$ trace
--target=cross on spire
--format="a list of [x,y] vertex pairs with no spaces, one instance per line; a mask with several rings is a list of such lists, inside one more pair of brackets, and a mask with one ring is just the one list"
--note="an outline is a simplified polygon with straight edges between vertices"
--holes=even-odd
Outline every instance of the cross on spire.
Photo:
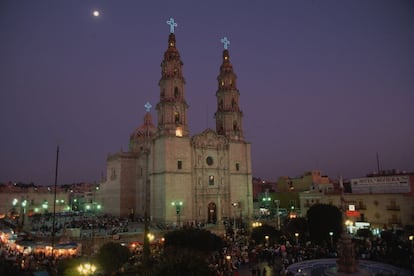
[[230,45],[230,41],[226,38],[228,37],[225,37],[221,39],[221,43],[225,44],[224,45],[224,49],[227,50],[228,49],[228,45]]
[[147,112],[150,112],[150,110],[152,107],[152,106],[148,101],[144,106]]
[[170,19],[165,22],[170,26],[170,33],[174,33],[174,28],[178,26],[178,25],[174,20],[172,17]]

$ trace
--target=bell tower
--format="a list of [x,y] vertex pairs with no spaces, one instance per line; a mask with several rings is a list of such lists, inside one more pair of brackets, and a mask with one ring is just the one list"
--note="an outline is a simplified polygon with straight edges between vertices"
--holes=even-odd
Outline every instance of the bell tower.
[[188,105],[185,99],[184,90],[185,82],[182,71],[183,67],[183,62],[181,61],[179,52],[176,47],[176,38],[174,33],[174,29],[177,25],[172,17],[167,22],[170,27],[170,32],[168,42],[168,47],[164,54],[163,60],[161,64],[161,78],[159,82],[160,92],[160,100],[156,107],[158,118],[158,135],[167,136],[188,137],[189,135],[187,113]]
[[239,92],[236,83],[237,77],[233,70],[229,55],[228,46],[231,42],[225,37],[220,41],[224,44],[223,59],[220,69],[220,73],[217,78],[218,82],[218,89],[216,93],[217,101],[217,110],[215,114],[216,124],[216,130],[219,135],[223,135],[234,141],[244,141],[244,138],[242,124],[242,120],[243,114],[239,106]]

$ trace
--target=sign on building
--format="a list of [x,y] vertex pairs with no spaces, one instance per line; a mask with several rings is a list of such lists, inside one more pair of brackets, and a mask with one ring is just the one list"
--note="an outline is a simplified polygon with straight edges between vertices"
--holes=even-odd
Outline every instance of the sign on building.
[[405,175],[400,176],[386,176],[370,177],[354,179],[351,179],[351,185],[352,193],[411,193],[411,186],[409,176]]

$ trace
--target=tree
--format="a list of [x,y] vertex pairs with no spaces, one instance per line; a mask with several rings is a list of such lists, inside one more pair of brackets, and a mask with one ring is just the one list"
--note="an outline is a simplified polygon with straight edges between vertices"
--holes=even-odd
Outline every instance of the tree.
[[307,215],[309,229],[310,239],[315,242],[319,244],[329,241],[330,237],[329,233],[332,232],[333,234],[333,239],[337,239],[342,230],[342,215],[339,209],[333,205],[323,204],[315,204],[308,210]]
[[258,244],[266,242],[265,237],[266,236],[270,237],[269,238],[269,244],[274,244],[272,243],[277,242],[280,240],[281,232],[274,227],[266,224],[262,225],[253,229],[251,235],[251,239],[258,243]]
[[179,251],[182,249],[187,249],[193,251],[198,251],[207,254],[218,251],[222,248],[224,244],[222,239],[216,235],[206,230],[202,229],[195,229],[191,228],[189,229],[182,229],[169,232],[165,235],[165,240],[164,247],[166,251]]
[[285,231],[289,234],[289,236],[293,238],[296,232],[297,233],[298,233],[301,239],[306,239],[307,236],[308,238],[308,223],[306,219],[307,218],[300,217],[298,218],[291,219],[285,227]]
[[165,234],[164,251],[159,261],[153,268],[152,275],[167,275],[172,276],[177,275],[214,275],[208,266],[206,259],[212,254],[222,250],[224,243],[222,239],[216,235],[204,229],[191,229],[182,229],[169,232]]
[[187,275],[190,276],[206,275],[210,275],[214,276],[213,271],[209,268],[207,263],[202,255],[198,254],[194,254],[194,251],[186,249],[182,249],[172,254],[164,254],[159,261],[153,268],[151,275],[162,276],[162,275],[175,276]]
[[113,272],[119,269],[122,265],[126,263],[131,255],[131,254],[128,248],[114,242],[110,242],[105,244],[100,248],[96,258],[98,262],[100,267],[106,272]]

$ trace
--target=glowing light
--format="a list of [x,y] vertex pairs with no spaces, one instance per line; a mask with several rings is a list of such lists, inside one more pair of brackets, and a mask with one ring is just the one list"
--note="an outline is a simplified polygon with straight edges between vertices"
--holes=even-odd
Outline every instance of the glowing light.
[[81,275],[82,274],[85,275],[94,274],[94,273],[96,270],[96,266],[92,264],[88,263],[84,263],[86,264],[80,264],[77,269]]
[[225,37],[221,39],[221,43],[225,44],[224,45],[224,49],[227,50],[228,49],[228,45],[230,45],[230,42],[227,37]]
[[100,16],[100,12],[96,10],[93,11],[93,16],[95,17],[99,17]]
[[175,19],[171,18],[167,21],[166,22],[170,27],[170,33],[174,33],[175,26],[176,27],[179,25],[173,20]]

